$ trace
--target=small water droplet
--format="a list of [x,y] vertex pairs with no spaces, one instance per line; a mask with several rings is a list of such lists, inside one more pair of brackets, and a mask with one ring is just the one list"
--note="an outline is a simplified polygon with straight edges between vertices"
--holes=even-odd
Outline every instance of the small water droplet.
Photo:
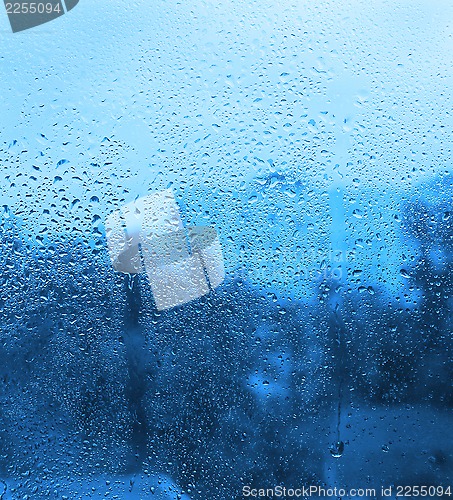
[[332,456],[336,458],[338,458],[342,456],[344,452],[344,446],[345,446],[343,441],[337,441],[336,443],[332,444],[332,445],[329,450]]
[[400,272],[401,276],[407,279],[411,278],[410,277],[410,276],[407,270],[403,269],[401,269]]

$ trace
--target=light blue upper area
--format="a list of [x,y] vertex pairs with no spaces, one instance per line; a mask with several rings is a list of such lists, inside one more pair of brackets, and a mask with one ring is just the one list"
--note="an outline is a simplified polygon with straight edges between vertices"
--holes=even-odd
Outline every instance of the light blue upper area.
[[83,0],[69,14],[37,28],[12,35],[5,15],[0,15],[2,110],[0,120],[1,176],[0,181],[1,203],[22,222],[25,237],[40,234],[51,239],[63,234],[90,239],[94,225],[102,234],[105,217],[124,203],[144,194],[173,186],[189,223],[214,225],[220,233],[229,275],[245,267],[253,283],[272,286],[285,295],[304,296],[319,274],[344,262],[340,274],[345,278],[356,268],[380,275],[390,292],[403,285],[398,272],[406,254],[397,214],[401,202],[412,197],[434,179],[451,171],[452,77],[451,23],[453,4],[445,0],[317,2],[265,1],[254,2],[216,1],[98,2]]

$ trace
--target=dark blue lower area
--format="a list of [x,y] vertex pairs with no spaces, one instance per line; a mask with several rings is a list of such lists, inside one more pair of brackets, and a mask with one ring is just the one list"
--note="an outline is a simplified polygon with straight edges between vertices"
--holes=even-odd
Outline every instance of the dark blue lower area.
[[[101,476],[110,478],[139,474],[158,486],[159,477],[168,478],[190,499],[243,499],[242,487],[267,488],[283,485],[289,488],[316,485],[347,488],[377,488],[398,485],[448,486],[452,481],[452,344],[453,230],[448,212],[439,206],[435,211],[418,205],[409,210],[406,222],[417,246],[418,256],[405,272],[411,287],[419,293],[420,301],[411,310],[385,297],[376,283],[373,294],[362,293],[334,280],[320,280],[317,296],[308,302],[282,301],[273,293],[250,287],[245,279],[231,280],[205,298],[166,312],[157,311],[145,276],[130,278],[113,272],[102,241],[98,248],[63,241],[37,250],[22,243],[13,220],[4,221],[1,231],[0,360],[0,475],[11,498],[64,498],[61,484],[73,492],[67,498],[97,498],[101,490],[82,493],[79,485]],[[445,260],[441,265],[430,258],[433,242],[442,247]],[[131,481],[130,498],[149,498],[134,490]],[[154,485],[146,493],[152,498]]]

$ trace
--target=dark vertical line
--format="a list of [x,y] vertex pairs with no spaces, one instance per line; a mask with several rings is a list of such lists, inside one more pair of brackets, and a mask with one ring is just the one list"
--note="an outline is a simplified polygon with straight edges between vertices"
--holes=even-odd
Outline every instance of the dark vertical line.
[[334,326],[336,333],[337,351],[338,355],[337,358],[336,369],[338,384],[338,390],[337,394],[338,400],[337,411],[336,440],[331,449],[331,454],[335,457],[339,457],[343,454],[344,448],[344,443],[341,438],[341,425],[342,411],[343,395],[345,368],[344,364],[345,360],[345,342],[342,334],[343,330],[343,325],[340,317],[338,313],[340,305],[336,302],[334,310]]
[[209,290],[212,291],[213,289],[210,282],[207,268],[204,257],[203,256],[201,251],[197,251],[199,252],[195,252],[198,254],[202,267],[204,273],[205,279],[207,283]]
[[4,495],[7,493],[8,487],[6,482],[0,479],[0,484],[2,484],[4,488],[0,495],[0,500],[3,500]]
[[126,308],[124,322],[126,328],[137,328],[139,323],[140,309],[142,304],[139,286],[138,281],[138,275],[131,275],[127,274],[125,278]]
[[337,444],[339,447],[339,443],[341,443],[340,435],[342,404],[344,374],[343,371],[343,351],[341,331],[341,325],[339,324],[338,311],[339,306],[336,304],[334,313],[335,315],[335,319],[337,331],[337,338],[339,353],[339,362],[340,368],[339,372],[338,395],[338,399],[337,432]]
[[129,464],[133,469],[139,467],[146,460],[147,454],[148,428],[146,413],[143,401],[147,387],[147,377],[144,354],[145,344],[143,329],[140,323],[140,318],[142,303],[139,284],[139,275],[126,275],[125,279],[126,307],[124,317],[124,338],[128,376],[128,380],[125,389],[125,393],[132,418],[132,434],[131,439],[133,450],[137,460],[135,464]]
[[341,439],[341,424],[344,380],[345,374],[345,342],[342,334],[345,328],[339,313],[341,300],[339,286],[341,282],[346,281],[346,276],[342,276],[346,268],[346,263],[342,261],[346,254],[346,243],[345,234],[346,228],[343,189],[339,187],[332,189],[329,194],[330,211],[331,217],[331,233],[332,249],[334,253],[341,252],[342,258],[341,274],[332,298],[334,299],[333,324],[337,347],[335,378],[338,382],[338,390],[337,394],[338,400],[337,411],[336,442],[330,450],[332,455],[336,457],[340,457],[344,450],[344,444]]

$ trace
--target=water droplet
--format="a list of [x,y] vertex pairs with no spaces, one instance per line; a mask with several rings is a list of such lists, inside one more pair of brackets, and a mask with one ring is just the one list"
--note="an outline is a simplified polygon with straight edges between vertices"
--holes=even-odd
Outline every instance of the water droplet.
[[337,441],[336,443],[332,444],[332,445],[329,450],[332,456],[336,458],[338,458],[342,456],[344,452],[344,446],[345,446],[343,441]]
[[400,272],[401,276],[407,279],[411,278],[410,277],[410,275],[407,270],[403,269],[401,269]]

